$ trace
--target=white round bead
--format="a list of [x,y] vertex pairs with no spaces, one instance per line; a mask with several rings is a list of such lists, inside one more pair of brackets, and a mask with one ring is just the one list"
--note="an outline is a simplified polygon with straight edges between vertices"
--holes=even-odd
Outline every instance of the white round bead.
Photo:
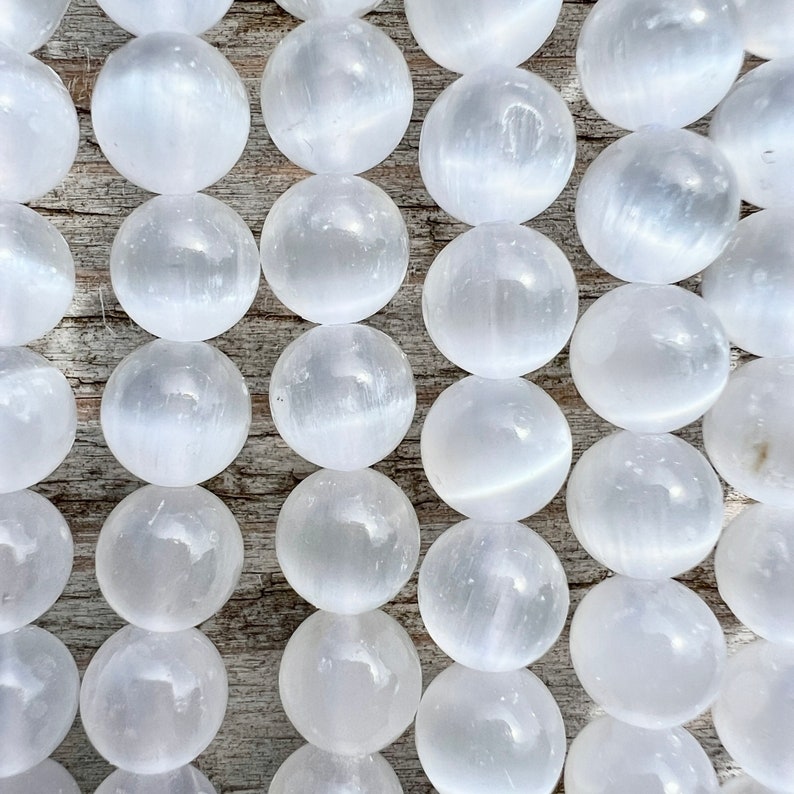
[[371,182],[351,175],[324,174],[312,176],[294,185],[276,200],[264,223],[261,240],[261,257],[264,274],[275,296],[288,308],[310,322],[332,324],[360,321],[380,310],[397,292],[406,274],[409,260],[409,243],[407,229],[399,209],[386,193]]
[[510,223],[482,224],[456,238],[441,251],[426,275],[423,292],[423,313],[428,332],[435,344],[446,357],[466,371],[487,378],[506,378],[517,377],[542,367],[558,354],[570,337],[577,316],[577,289],[575,275],[565,255],[549,238],[529,228]]
[[639,579],[661,579],[676,576],[696,566],[709,554],[720,536],[723,518],[723,496],[720,482],[705,457],[690,444],[672,435],[643,435],[620,431],[600,440],[585,451],[574,467],[568,482],[566,495],[568,518],[576,537],[589,554],[606,567],[620,574]]
[[740,26],[745,50],[762,58],[768,59],[788,57],[794,55],[794,4],[789,0],[735,0],[739,15]]
[[428,632],[439,647],[455,661],[473,669],[489,672],[506,672],[526,666],[544,655],[558,638],[566,620],[569,602],[567,579],[559,559],[543,537],[520,523],[500,524],[466,520],[445,531],[428,550],[420,570],[418,586],[419,610]]
[[743,44],[735,7],[724,0],[701,0],[694,6],[690,0],[599,0],[592,8],[582,27],[576,55],[578,73],[585,96],[599,114],[619,127],[635,131],[644,125],[659,124],[676,128],[687,126],[707,113],[727,94],[743,61]]
[[404,732],[413,719],[421,695],[422,679],[419,659],[408,633],[392,618],[379,610],[357,615],[339,615],[322,611],[316,612],[301,624],[291,637],[284,651],[279,672],[279,690],[284,711],[299,733],[312,744],[327,752],[356,756],[374,753],[392,742]]
[[454,664],[436,677],[427,689],[420,704],[416,721],[416,746],[420,761],[428,777],[438,791],[460,794],[548,794],[554,790],[562,769],[566,746],[563,720],[554,698],[538,677],[526,669],[500,673],[485,673]]
[[721,789],[722,794],[781,794],[780,790],[776,792],[764,786],[746,775],[742,775],[732,778],[724,783]]
[[106,442],[120,463],[134,475],[154,484],[172,487],[194,485],[218,474],[236,458],[246,441],[251,420],[251,400],[243,377],[233,362],[221,352],[206,343],[185,343],[156,340],[137,349],[121,361],[108,380],[102,399],[100,417]]
[[80,694],[80,712],[86,734],[97,751],[109,762],[127,771],[142,774],[158,774],[170,771],[190,762],[209,745],[222,723],[227,703],[227,678],[222,659],[213,644],[197,629],[169,633],[149,632],[127,625],[114,634],[101,646],[86,669]]
[[3,794],[82,794],[74,779],[65,768],[53,760],[48,758],[28,771],[0,780],[0,784]]
[[60,23],[71,0],[1,0],[0,5],[0,42],[16,50],[27,53],[39,49],[48,41]]
[[151,775],[141,775],[121,770],[116,770],[96,789],[95,794],[217,794],[216,790],[204,774],[192,766],[182,766],[172,771]]
[[499,221],[521,223],[535,217],[555,200],[567,183],[575,160],[575,129],[569,109],[557,91],[542,78],[526,70],[503,67],[490,67],[461,77],[441,93],[429,110],[422,126],[419,155],[420,174],[431,197],[451,216],[470,225]]
[[575,612],[570,630],[570,648],[573,667],[582,685],[591,698],[609,714],[623,722],[649,729],[669,728],[680,725],[705,711],[717,695],[725,665],[726,647],[721,627],[711,610],[695,593],[674,580],[645,581],[616,576],[602,582],[588,592]]
[[382,0],[276,0],[279,6],[292,15],[302,20],[306,20],[316,17],[326,16],[347,17],[359,17],[365,15],[381,4]]
[[439,396],[428,413],[421,434],[421,457],[428,480],[438,495],[450,506],[468,517],[491,522],[517,521],[542,509],[559,491],[568,473],[572,454],[571,433],[565,417],[553,399],[539,387],[523,379],[491,380],[470,376],[450,386]]
[[397,147],[410,121],[413,104],[413,89],[409,70],[402,53],[386,34],[369,23],[350,17],[325,17],[313,19],[297,27],[283,38],[268,59],[261,83],[262,110],[267,130],[278,149],[295,164],[315,173],[360,173],[380,163]]
[[98,4],[115,23],[136,36],[157,32],[175,32],[196,35],[203,33],[219,22],[229,9],[234,0],[171,0],[165,3],[159,0],[97,0]]
[[222,54],[206,42],[187,33],[151,33],[130,41],[108,57],[96,81],[92,95],[91,114],[94,131],[101,149],[114,168],[131,182],[149,191],[167,194],[188,194],[202,189],[221,179],[236,163],[248,139],[250,115],[247,93],[241,78]]

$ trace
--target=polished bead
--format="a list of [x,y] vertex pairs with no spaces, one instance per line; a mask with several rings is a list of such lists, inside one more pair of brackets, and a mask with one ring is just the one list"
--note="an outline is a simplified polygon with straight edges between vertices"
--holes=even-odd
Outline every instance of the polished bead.
[[48,41],[60,23],[71,0],[0,0],[0,41],[16,50],[23,52],[31,52],[40,48]]
[[68,732],[76,715],[80,682],[77,666],[65,645],[52,634],[35,626],[28,626],[0,635],[0,751],[0,790],[3,786],[2,778],[21,774],[38,765],[57,748]]
[[744,46],[748,52],[766,59],[788,57],[794,55],[794,4],[789,0],[735,0],[738,11]]
[[204,774],[194,767],[186,765],[165,773],[150,775],[142,775],[120,770],[114,772],[96,789],[95,794],[217,794],[216,790]]
[[142,774],[158,774],[176,769],[190,762],[209,745],[221,725],[227,704],[227,680],[222,658],[210,641],[196,629],[168,633],[150,632],[127,625],[111,636],[99,649],[85,671],[80,696],[80,713],[85,731],[96,750],[109,762],[127,771]]
[[574,467],[568,482],[566,495],[568,518],[578,540],[592,557],[615,572],[639,579],[660,579],[677,576],[699,564],[711,551],[720,535],[723,518],[723,494],[718,478],[704,456],[690,444],[672,435],[643,435],[620,431],[600,440],[585,451]]
[[98,4],[113,21],[118,25],[136,36],[157,32],[177,32],[195,35],[203,33],[218,23],[231,6],[233,0],[173,0],[165,3],[160,0],[97,0]]
[[376,752],[397,739],[412,722],[421,694],[422,680],[419,658],[408,634],[393,618],[378,610],[358,615],[339,615],[322,611],[316,612],[301,624],[287,643],[281,662],[279,674],[279,690],[284,711],[299,733],[310,743],[327,752],[358,756]]
[[485,673],[454,664],[436,677],[423,696],[416,718],[416,744],[420,762],[437,791],[459,794],[549,794],[554,790],[562,768],[566,746],[564,724],[557,704],[549,691],[536,675],[525,669],[501,673]]
[[783,794],[779,791],[774,791],[764,786],[746,775],[742,775],[730,779],[722,786],[721,790],[722,794]]
[[67,380],[60,371],[40,355],[22,347],[0,348],[0,493],[8,493],[26,488],[44,479],[58,467],[72,447],[76,433],[77,415],[75,399]]
[[567,342],[575,324],[577,312],[577,288],[574,273],[565,255],[549,238],[529,228],[510,223],[482,224],[456,238],[441,251],[426,275],[423,292],[423,314],[428,333],[441,352],[464,370],[486,378],[512,378],[536,370],[556,356]]
[[419,45],[429,57],[447,69],[460,73],[467,73],[489,66],[497,65],[514,67],[526,60],[538,50],[553,30],[561,10],[562,0],[452,0],[405,0],[405,11],[411,31]]
[[236,163],[248,139],[250,112],[245,86],[233,67],[220,52],[201,39],[184,33],[154,33],[133,40],[111,53],[97,78],[92,95],[91,114],[94,131],[100,147],[112,166],[131,182],[149,191],[167,194],[188,194],[202,189],[221,179]]
[[356,614],[376,609],[392,599],[407,582],[414,570],[419,556],[420,532],[415,511],[403,491],[387,477],[370,469],[347,472],[324,469],[309,476],[296,487],[284,502],[277,521],[275,544],[279,564],[290,585],[302,597],[320,609],[341,614]]
[[365,15],[378,6],[384,0],[275,0],[285,11],[302,20],[306,20],[321,16],[358,17]]
[[559,559],[543,537],[520,523],[499,524],[467,519],[443,533],[428,550],[419,573],[418,600],[422,619],[432,639],[453,660],[473,669],[491,672],[506,672],[526,666],[545,654],[558,638],[566,620],[569,602],[567,579]]
[[177,341],[203,341],[225,332],[242,318],[251,305],[257,293],[260,272],[258,250],[252,233],[241,217],[227,205],[212,197],[200,193],[182,196],[158,196],[141,205],[124,221],[114,241],[110,256],[110,269],[113,288],[120,303],[133,320],[153,335]]
[[701,0],[695,4],[688,0],[599,0],[592,8],[582,27],[576,55],[578,73],[585,96],[599,114],[617,126],[634,131],[650,123],[683,128],[706,114],[727,94],[743,61],[743,47],[737,12],[732,2],[724,0]]
[[336,325],[313,328],[291,343],[282,353],[272,371],[269,395],[271,412],[276,428],[286,443],[297,453],[313,463],[327,468],[350,471],[374,464],[393,451],[404,437],[412,421],[416,400],[412,371],[405,355],[390,337],[377,330],[362,325]]
[[12,777],[0,778],[0,790],[5,794],[82,794],[74,779],[65,768],[53,760],[48,758],[28,771],[19,774]]
[[365,319],[385,306],[398,290],[406,274],[409,257],[409,243],[406,225],[399,210],[391,198],[373,183],[351,175],[323,174],[313,176],[294,185],[277,199],[265,220],[261,241],[261,257],[264,274],[275,296],[289,309],[311,322],[330,324],[355,322]]
[[428,111],[421,130],[419,161],[422,178],[431,197],[454,218],[471,225],[497,221],[524,222],[538,215],[555,200],[567,183],[575,158],[575,131],[570,111],[558,92],[542,78],[526,70],[503,67],[490,67],[460,78],[442,92]]
[[284,37],[269,57],[261,83],[262,109],[267,130],[278,149],[295,164],[315,173],[359,173],[377,165],[391,153],[400,141],[410,121],[413,104],[413,89],[408,67],[400,50],[384,32],[366,22],[350,17],[328,17],[313,19],[299,26]]
[[470,376],[448,387],[438,398],[427,414],[421,436],[421,455],[427,478],[438,495],[454,509],[471,518],[494,522],[517,521],[540,510],[556,495],[568,474],[572,453],[571,433],[565,417],[553,399],[539,387],[523,379],[491,380]]

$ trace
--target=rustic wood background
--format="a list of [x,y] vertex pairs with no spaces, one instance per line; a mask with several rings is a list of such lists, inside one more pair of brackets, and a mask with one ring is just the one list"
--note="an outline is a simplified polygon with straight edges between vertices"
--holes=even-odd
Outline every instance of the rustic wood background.
[[[104,444],[98,417],[102,386],[121,358],[151,338],[126,316],[114,298],[107,269],[112,239],[123,218],[150,196],[119,177],[104,159],[91,129],[89,111],[92,86],[105,57],[129,38],[89,0],[73,0],[65,21],[39,56],[60,74],[73,96],[80,117],[81,143],[76,162],[65,182],[33,206],[54,222],[69,241],[77,264],[77,292],[70,311],[59,327],[33,346],[65,372],[77,396],[80,416],[76,445],[64,464],[37,489],[55,502],[71,524],[76,546],[75,568],[63,598],[38,622],[66,641],[82,672],[101,643],[123,623],[102,600],[94,575],[93,557],[97,534],[111,509],[140,484],[115,461]],[[224,610],[201,627],[223,654],[229,674],[230,696],[226,720],[215,741],[197,762],[222,794],[264,792],[279,764],[302,743],[282,712],[277,693],[277,664],[288,637],[313,610],[290,590],[277,566],[273,544],[274,526],[282,499],[314,468],[289,450],[275,433],[266,399],[269,373],[281,350],[309,326],[282,308],[263,282],[256,302],[244,319],[215,343],[241,367],[254,398],[254,418],[250,438],[237,461],[207,486],[226,501],[240,522],[245,539],[246,562],[238,590]],[[431,102],[455,76],[432,63],[419,49],[409,32],[400,0],[387,0],[367,18],[388,32],[404,52],[414,78],[416,99],[412,123],[396,152],[366,176],[386,190],[401,207],[411,231],[411,264],[406,282],[393,302],[370,322],[393,337],[407,353],[416,374],[419,410],[405,442],[378,467],[405,490],[418,512],[423,532],[423,549],[460,517],[440,502],[425,480],[419,457],[419,429],[429,406],[442,390],[463,375],[434,349],[421,324],[420,295],[424,274],[440,248],[465,229],[436,207],[422,186],[417,164],[420,125]],[[282,158],[267,136],[259,109],[259,79],[270,51],[297,22],[270,0],[237,0],[224,20],[205,36],[239,69],[251,96],[252,128],[249,144],[233,172],[208,191],[237,209],[258,236],[267,210],[283,191],[306,174]],[[591,263],[577,241],[573,219],[574,194],[581,174],[597,153],[621,133],[595,115],[580,95],[574,68],[575,39],[591,2],[566,0],[556,31],[528,65],[561,90],[577,121],[578,159],[573,178],[559,200],[531,224],[554,239],[570,257],[579,278],[582,310],[615,283]],[[573,609],[587,590],[607,574],[579,547],[567,524],[562,494],[528,523],[548,539],[563,561],[570,582]],[[532,669],[547,683],[562,708],[570,741],[597,711],[576,681],[569,659],[566,634]],[[574,433],[575,458],[611,428],[585,408],[572,385],[565,351],[532,378],[561,404]],[[409,630],[419,650],[427,683],[449,663],[424,630],[418,613],[414,578],[387,610]],[[78,721],[55,756],[72,772],[84,792],[92,792],[111,770],[89,745]],[[408,794],[432,792],[417,760],[411,730],[385,752]],[[748,638],[717,596],[710,560],[683,579],[709,603],[724,625],[732,647]],[[724,779],[732,769],[706,716],[689,726],[706,749]],[[683,437],[699,445],[699,427],[683,430]],[[728,493],[729,514],[738,510],[740,498]]]

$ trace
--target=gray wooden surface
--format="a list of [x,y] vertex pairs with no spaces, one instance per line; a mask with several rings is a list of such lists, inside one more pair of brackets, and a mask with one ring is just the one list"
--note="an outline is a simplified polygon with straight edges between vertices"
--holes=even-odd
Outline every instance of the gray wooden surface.
[[[70,522],[76,543],[75,569],[63,597],[38,623],[60,635],[72,651],[82,672],[101,643],[122,624],[102,600],[93,572],[93,552],[100,525],[113,507],[140,484],[115,461],[103,443],[98,418],[102,386],[120,359],[150,338],[121,311],[111,290],[107,261],[112,238],[124,217],[149,196],[117,175],[103,158],[90,127],[89,106],[92,86],[105,57],[129,38],[89,0],[73,0],[64,24],[39,55],[61,75],[75,100],[80,118],[81,142],[76,163],[65,182],[33,206],[57,224],[71,245],[77,264],[77,291],[72,307],[60,327],[32,346],[63,369],[77,395],[80,419],[76,444],[66,462],[37,489],[53,500]],[[252,434],[236,463],[208,484],[234,511],[245,535],[246,561],[240,585],[226,608],[202,627],[223,654],[229,673],[230,697],[226,720],[214,743],[197,762],[221,793],[264,792],[280,763],[302,743],[281,710],[276,689],[280,653],[291,633],[312,610],[289,589],[274,560],[273,531],[281,500],[313,468],[289,450],[274,432],[266,399],[269,373],[281,349],[308,326],[281,307],[263,282],[254,306],[240,323],[215,343],[241,367],[255,400]],[[465,229],[436,208],[421,184],[417,164],[420,124],[431,102],[454,77],[424,57],[410,35],[399,0],[387,0],[367,18],[387,31],[405,53],[415,81],[416,105],[408,134],[393,155],[366,175],[389,193],[402,208],[411,232],[411,265],[406,283],[391,304],[371,320],[372,325],[392,335],[407,353],[416,374],[419,410],[404,444],[377,468],[396,480],[414,503],[423,528],[423,550],[459,516],[439,502],[423,476],[418,449],[419,427],[434,397],[463,374],[435,351],[421,323],[420,295],[424,273],[442,246]],[[237,0],[226,18],[205,37],[229,58],[247,83],[252,105],[252,133],[243,157],[230,174],[208,191],[237,209],[257,236],[270,205],[287,187],[306,175],[276,152],[265,131],[258,105],[259,79],[270,51],[297,22],[269,0]],[[619,132],[590,111],[577,86],[573,55],[578,31],[591,3],[567,1],[555,33],[528,65],[558,87],[575,115],[579,140],[576,173],[557,203],[531,224],[554,239],[570,257],[578,276],[583,308],[614,284],[590,262],[577,241],[572,212],[576,185],[587,164]],[[561,495],[528,523],[548,539],[562,559],[571,584],[573,609],[589,588],[607,574],[576,544],[567,523]],[[559,402],[572,425],[576,457],[610,428],[583,406],[571,383],[566,351],[532,378]],[[560,703],[570,740],[595,712],[579,686],[570,665],[566,633],[551,652],[533,666]],[[427,683],[449,663],[424,630],[417,612],[415,578],[386,610],[403,623],[415,639]],[[92,792],[111,770],[89,745],[78,721],[55,756],[72,772],[84,792]],[[420,769],[410,731],[385,752],[409,794],[433,791]],[[710,561],[683,578],[715,609],[733,645],[747,638],[717,596]],[[690,726],[725,778],[730,766],[706,717]],[[681,435],[699,444],[699,428],[688,428]],[[739,502],[731,496],[731,513]]]

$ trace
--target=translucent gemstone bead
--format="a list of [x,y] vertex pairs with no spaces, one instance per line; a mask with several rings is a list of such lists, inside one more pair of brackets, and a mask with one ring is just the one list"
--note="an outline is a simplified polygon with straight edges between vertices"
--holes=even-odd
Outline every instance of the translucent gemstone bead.
[[28,771],[14,776],[0,779],[0,790],[5,794],[81,794],[80,790],[72,776],[58,763],[51,759],[46,759]]
[[71,0],[3,0],[0,4],[0,41],[13,49],[23,52],[31,52],[40,48],[48,41],[60,23]]
[[419,155],[420,174],[431,197],[452,217],[471,225],[497,221],[524,222],[538,215],[555,200],[567,183],[575,158],[575,129],[569,109],[557,91],[542,78],[526,70],[503,67],[490,67],[460,78],[444,90],[430,108],[422,126]]
[[719,788],[717,777],[707,755],[694,737],[685,729],[678,727],[662,730],[649,730],[632,726],[606,716],[590,723],[580,732],[571,745],[566,763],[564,781],[566,794],[638,794],[642,792],[685,792],[689,794],[718,794]]
[[578,540],[592,557],[615,572],[639,579],[661,579],[676,576],[696,566],[710,553],[720,535],[723,518],[722,488],[716,475],[704,456],[690,444],[672,435],[643,435],[620,431],[600,440],[585,451],[574,467],[568,482],[566,496],[569,522]]
[[715,573],[721,597],[738,618],[753,631],[771,642],[794,644],[794,611],[790,608],[794,601],[794,510],[754,504],[744,510],[727,527],[720,540],[715,557]]
[[413,89],[408,67],[400,50],[384,32],[366,22],[350,17],[327,17],[313,19],[299,26],[282,39],[267,61],[261,84],[262,109],[267,130],[278,149],[295,164],[315,173],[359,173],[377,165],[393,151],[400,141],[410,121],[413,104]]
[[74,442],[77,420],[75,399],[67,380],[60,371],[41,356],[24,347],[0,348],[0,458],[0,493],[8,493],[26,488],[44,479],[58,467],[70,450]]
[[201,39],[186,33],[151,33],[130,41],[107,58],[94,86],[91,108],[92,123],[98,143],[111,165],[132,183],[152,192],[170,194],[188,194],[202,189],[221,179],[236,163],[247,141],[250,123],[248,98],[243,82],[233,67],[220,52]]
[[223,202],[199,193],[182,196],[158,196],[140,206],[127,217],[116,236],[110,255],[110,265],[113,288],[120,303],[133,320],[155,336],[178,341],[200,341],[214,337],[226,331],[242,318],[251,305],[257,293],[260,271],[258,250],[252,233],[241,217]]
[[573,667],[584,688],[595,702],[616,719],[642,728],[657,729],[678,726],[704,712],[717,695],[725,663],[726,647],[722,630],[712,611],[695,593],[674,580],[646,581],[616,576],[602,582],[588,592],[575,612],[570,631],[570,648]]
[[275,544],[279,564],[290,585],[304,598],[318,608],[341,614],[354,614],[376,609],[392,599],[410,578],[418,561],[420,541],[419,523],[411,503],[401,489],[384,475],[370,469],[348,472],[322,470],[309,476],[296,487],[284,502],[277,522]]
[[362,325],[335,325],[313,328],[291,343],[282,353],[273,369],[270,382],[270,408],[276,428],[286,443],[300,455],[319,466],[348,471],[372,465],[393,451],[404,437],[412,421],[416,401],[413,377],[407,358],[393,340],[381,332]]
[[153,775],[141,775],[121,770],[117,770],[104,780],[100,786],[96,789],[95,794],[217,794],[216,790],[206,776],[193,766],[182,766],[172,771]]
[[562,769],[566,746],[563,720],[554,698],[537,676],[525,669],[502,673],[484,673],[454,664],[435,678],[423,696],[416,718],[416,745],[420,761],[428,777],[438,791],[459,794],[511,794],[519,790],[525,794],[550,794],[554,789]]
[[243,377],[231,359],[207,343],[184,343],[156,340],[139,348],[122,360],[107,382],[101,404],[101,423],[106,442],[120,463],[137,477],[155,484],[172,487],[193,485],[213,477],[227,467],[238,455],[246,440],[251,420],[251,400]]
[[789,57],[794,54],[794,4],[789,0],[735,0],[739,13],[739,20],[743,38],[744,48],[751,53],[765,59]]
[[238,581],[243,562],[243,541],[237,521],[225,504],[212,493],[200,487],[178,488],[147,486],[128,495],[111,513],[100,532],[96,550],[96,576],[105,599],[119,615],[132,624],[151,631],[176,631],[198,625],[221,609],[231,595]]
[[0,635],[0,767],[0,779],[21,774],[35,767],[54,751],[67,734],[76,715],[80,682],[77,666],[65,645],[52,634],[35,626],[28,626]]
[[326,752],[357,756],[373,753],[391,743],[402,734],[412,721],[419,702],[422,687],[420,662],[410,637],[396,621],[380,610],[352,616],[340,615],[321,611],[312,615],[300,625],[287,643],[280,666],[279,687],[282,704],[290,721],[305,739]]
[[742,775],[737,777],[732,778],[723,785],[721,789],[722,794],[781,794],[781,792],[776,792],[764,786],[746,775]]
[[0,201],[26,202],[39,198],[60,183],[71,167],[76,155],[79,138],[79,130],[76,112],[70,95],[57,74],[47,66],[31,56],[0,44],[0,140],[4,141],[0,154]]
[[85,671],[80,696],[81,718],[88,738],[99,753],[111,763],[127,771],[142,774],[158,774],[170,771],[190,762],[209,745],[222,723],[227,703],[227,679],[222,659],[213,644],[197,629],[166,633],[149,632],[127,625],[111,636],[99,649]]
[[789,135],[794,118],[794,58],[783,58],[760,65],[741,78],[715,111],[710,126],[710,137],[726,156],[736,172],[741,197],[746,201],[760,207],[787,207],[794,204],[794,152],[791,148]]
[[423,292],[423,313],[428,332],[439,350],[454,363],[471,373],[488,378],[512,378],[536,370],[550,361],[566,344],[575,324],[577,311],[577,288],[574,273],[565,255],[549,238],[529,228],[510,223],[482,224],[456,238],[441,251],[426,275]]
[[39,494],[26,490],[0,495],[0,634],[19,628],[35,620],[50,608],[61,594],[68,580],[72,568],[73,554],[73,541],[66,521],[54,505]]
[[785,792],[794,791],[794,748],[791,741],[794,730],[794,699],[792,695],[792,683],[794,679],[794,648],[759,640],[740,649],[729,661],[720,694],[712,709],[712,714],[719,739],[733,759],[749,774],[764,786]]
[[600,267],[623,281],[663,284],[680,281],[702,270],[720,254],[738,221],[740,202],[737,181],[726,158],[709,139],[687,130],[648,127],[619,139],[599,154],[583,177],[576,199],[576,221],[580,239],[590,255]]
[[470,376],[450,386],[439,396],[427,415],[421,434],[421,456],[427,478],[438,495],[454,509],[471,518],[492,522],[517,521],[542,509],[559,491],[568,473],[572,455],[571,433],[565,417],[553,399],[539,387],[523,379],[491,380]]
[[570,344],[570,364],[572,376],[579,393],[592,410],[614,425],[639,433],[662,433],[678,429],[697,419],[715,403],[727,381],[730,363],[728,340],[716,315],[700,297],[677,286],[626,284],[611,291],[596,300],[579,320]]
[[543,655],[556,641],[565,623],[569,602],[567,580],[559,558],[543,538],[520,523],[499,524],[465,520],[443,533],[428,550],[419,574],[418,597],[421,617],[430,635],[439,647],[455,661],[474,669],[491,672],[507,672],[528,665]]
[[631,130],[650,124],[661,124],[675,128],[687,126],[707,113],[726,95],[738,73],[743,59],[743,44],[736,11],[733,5],[722,0],[702,0],[695,5],[689,0],[599,0],[590,12],[582,28],[576,54],[578,73],[585,96],[598,113],[617,126]]
[[277,199],[265,220],[261,241],[262,268],[269,285],[277,298],[291,310],[311,322],[331,324],[353,322],[365,319],[383,307],[396,293],[406,274],[409,256],[409,243],[407,229],[399,209],[386,193],[372,183],[358,177],[347,175],[324,174],[313,176],[294,185]]
[[320,16],[359,17],[368,13],[379,5],[384,0],[275,0],[284,10],[300,19],[305,20]]
[[0,201],[0,276],[3,286],[0,296],[0,346],[24,345],[46,334],[61,320],[72,299],[75,283],[74,263],[68,245],[58,230],[42,216],[21,204]]
[[447,69],[460,73],[468,73],[484,67],[496,65],[515,67],[537,51],[553,30],[561,9],[561,0],[447,0],[405,0],[405,10],[410,28],[417,42],[429,57]]
[[725,390],[715,405],[706,415],[703,422],[703,439],[707,454],[718,473],[732,486],[753,499],[780,507],[794,507],[794,412],[790,398],[794,384],[794,358],[762,358],[742,365],[733,372]]
[[164,3],[158,0],[97,0],[100,6],[116,24],[136,36],[157,32],[177,32],[196,35],[203,33],[217,24],[230,8],[233,0],[180,0]]
[[403,790],[394,771],[386,760],[379,754],[354,757],[330,754],[310,745],[305,745],[296,751],[280,766],[268,789],[268,794],[403,794]]

